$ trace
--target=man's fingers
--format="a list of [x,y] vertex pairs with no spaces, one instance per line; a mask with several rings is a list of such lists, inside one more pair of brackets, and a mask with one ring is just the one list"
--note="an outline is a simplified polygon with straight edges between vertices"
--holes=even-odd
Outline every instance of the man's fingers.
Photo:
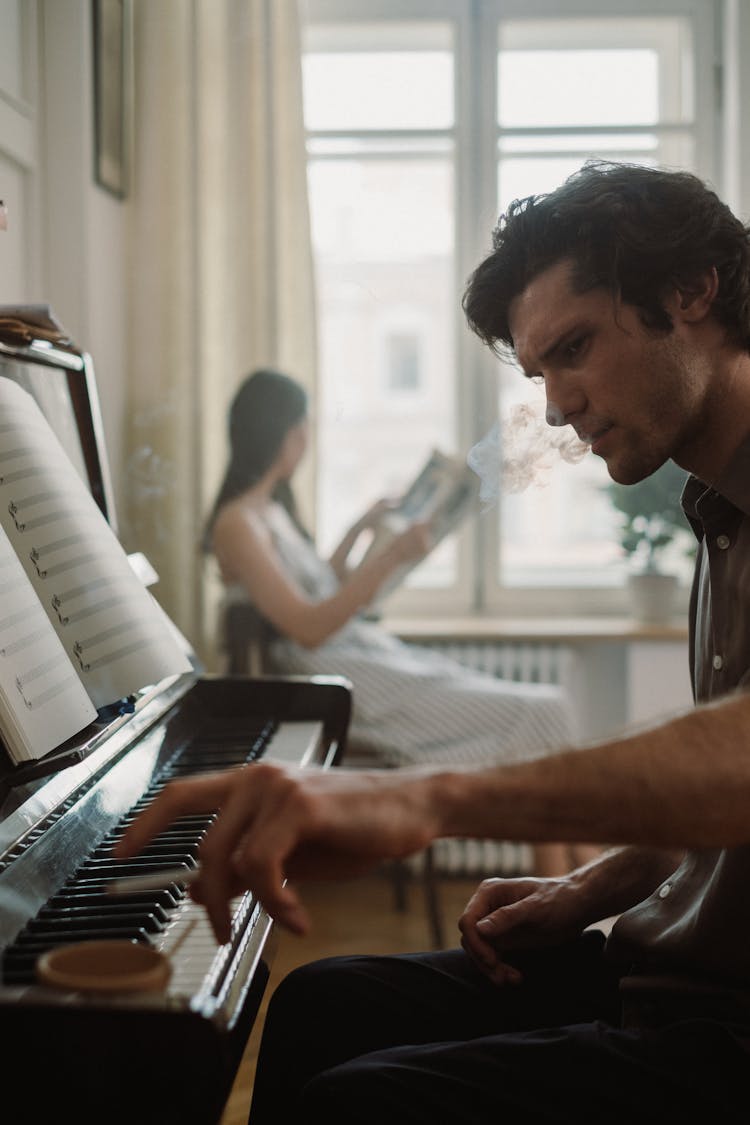
[[488,941],[495,941],[500,935],[506,935],[511,931],[523,925],[529,913],[529,904],[533,905],[533,901],[528,898],[498,908],[476,922],[476,928],[479,934]]
[[461,943],[464,950],[484,973],[489,973],[497,967],[498,961],[498,955],[490,944],[479,939],[476,932],[467,931],[462,934]]
[[499,986],[510,985],[514,986],[522,983],[523,977],[517,968],[501,960],[499,953],[490,947],[484,946],[469,942],[465,934],[460,941],[464,949],[484,975],[495,984]]
[[500,961],[494,969],[488,973],[489,978],[498,986],[519,986],[523,981],[523,977],[520,971],[515,967],[507,963]]
[[296,894],[285,885],[285,861],[304,835],[304,819],[300,813],[300,802],[294,798],[300,787],[290,778],[280,774],[274,781],[275,792],[271,795],[269,786],[265,786],[262,804],[256,794],[258,774],[249,770],[242,784],[234,786],[222,808],[222,814],[207,832],[201,847],[202,877],[197,885],[202,900],[212,920],[221,925],[225,916],[228,900],[237,885],[250,888],[274,920],[298,933],[305,933],[309,927],[309,920]]
[[227,773],[203,776],[199,782],[181,781],[170,782],[151,805],[146,808],[129,826],[112,851],[116,858],[127,858],[137,853],[155,836],[168,827],[172,820],[191,813],[208,813],[213,811],[221,804],[228,786]]

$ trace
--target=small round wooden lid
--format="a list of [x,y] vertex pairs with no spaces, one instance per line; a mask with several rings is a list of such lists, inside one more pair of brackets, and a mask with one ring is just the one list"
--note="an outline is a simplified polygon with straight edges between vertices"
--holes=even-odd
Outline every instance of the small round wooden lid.
[[122,991],[161,991],[166,987],[171,971],[170,962],[164,954],[142,943],[124,940],[101,940],[60,946],[42,955],[37,962],[36,968],[39,981],[45,985],[77,991],[113,992]]

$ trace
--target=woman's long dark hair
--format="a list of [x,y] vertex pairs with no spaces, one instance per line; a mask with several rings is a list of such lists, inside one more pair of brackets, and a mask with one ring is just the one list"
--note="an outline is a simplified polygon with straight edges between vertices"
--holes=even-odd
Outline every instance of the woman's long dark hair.
[[[221,508],[261,479],[277,457],[287,433],[307,416],[307,393],[292,377],[271,369],[259,369],[247,376],[236,393],[229,410],[228,427],[230,454],[228,467],[207,521],[202,541],[203,551],[210,552],[213,525]],[[309,538],[309,534],[300,522],[289,480],[278,482],[272,498],[284,506],[298,528]]]

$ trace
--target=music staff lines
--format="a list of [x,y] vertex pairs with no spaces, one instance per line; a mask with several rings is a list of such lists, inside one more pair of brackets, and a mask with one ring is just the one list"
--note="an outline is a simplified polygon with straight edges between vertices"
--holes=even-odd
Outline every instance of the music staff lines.
[[70,570],[75,569],[88,563],[96,563],[98,555],[90,553],[70,558],[54,566],[43,568],[40,567],[31,553],[29,556],[41,580],[53,578]]
[[28,599],[22,608],[0,620],[0,630],[9,629],[16,625],[27,623],[29,616],[29,610],[33,603]]
[[47,632],[46,628],[40,628],[35,631],[27,633],[15,641],[3,646],[0,650],[0,654],[4,656],[9,657],[14,655],[33,645],[47,636]]
[[96,634],[81,638],[76,643],[76,650],[81,653],[99,644],[103,644],[114,637],[132,633],[134,629],[138,631],[141,638],[152,624],[144,618],[140,620],[134,619],[124,625],[119,623]]
[[[7,462],[11,462],[22,457],[28,457],[32,455],[32,449],[28,446],[17,446],[0,452],[0,465]],[[0,426],[0,433],[8,432],[15,427],[7,426]]]
[[90,596],[93,591],[116,584],[114,579],[110,576],[103,576],[90,582],[60,592],[56,592],[53,598],[53,605],[57,609],[69,601],[85,595]]
[[80,541],[80,536],[76,535],[70,535],[62,538],[45,543],[40,546],[35,546],[30,553],[34,562],[52,552],[74,546]]
[[142,650],[142,641],[138,640],[129,645],[121,647],[97,659],[86,661],[83,659],[82,650],[80,652],[78,644],[74,645],[74,650],[78,659],[82,671],[87,672],[93,671],[99,668],[115,662],[137,653]]
[[[137,653],[142,647],[145,634],[155,629],[155,622],[139,621],[133,621],[126,630],[118,627],[108,630],[104,630],[99,634],[76,642],[73,647],[74,652],[82,670],[88,672],[115,662]],[[139,628],[139,635],[130,643],[122,645],[97,658],[86,660],[85,655],[87,650],[125,632],[129,632],[133,628]],[[146,626],[145,631],[141,626]]]
[[75,681],[75,676],[70,673],[48,687],[47,689],[32,696],[26,694],[19,684],[17,683],[18,690],[28,710],[32,710],[40,708],[68,689],[71,683]]
[[[19,531],[27,531],[60,519],[65,519],[76,514],[80,519],[93,518],[89,508],[81,505],[72,506],[68,504],[67,509],[63,510],[66,504],[65,494],[53,489],[27,496],[13,495],[8,502],[7,509]],[[35,518],[23,515],[27,510],[36,507],[54,505],[50,510]],[[0,486],[5,482],[0,477]]]
[[[57,611],[58,618],[63,625],[73,625],[93,615],[97,615],[127,602],[127,598],[120,596],[101,601],[87,606],[79,612],[63,616]],[[130,622],[125,625],[119,624],[115,627],[119,633],[134,626],[135,622]],[[87,639],[85,643],[96,643]]]
[[[22,588],[26,590],[28,586],[27,580],[24,574],[13,571],[13,577],[5,581],[0,581],[0,597]],[[0,569],[7,564],[5,563],[0,563]]]
[[61,666],[69,668],[69,663],[63,651],[31,668],[25,674],[20,674],[15,678],[19,689],[23,689],[35,680],[42,676],[46,676],[56,668]]

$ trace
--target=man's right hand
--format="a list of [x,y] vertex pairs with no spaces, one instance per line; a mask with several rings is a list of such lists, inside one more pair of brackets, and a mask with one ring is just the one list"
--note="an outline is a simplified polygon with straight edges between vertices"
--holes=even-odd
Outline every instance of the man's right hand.
[[494,878],[483,881],[472,896],[459,920],[463,947],[483,973],[498,985],[517,984],[523,979],[517,969],[503,961],[503,953],[511,950],[559,943],[580,933],[591,920],[574,881],[568,876],[560,878]]

